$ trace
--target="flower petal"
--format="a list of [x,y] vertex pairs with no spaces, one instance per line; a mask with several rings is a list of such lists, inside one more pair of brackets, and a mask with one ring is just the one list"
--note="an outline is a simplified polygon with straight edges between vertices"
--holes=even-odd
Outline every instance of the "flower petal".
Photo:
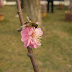
[[38,22],[35,23],[38,24]]
[[42,33],[41,28],[36,28],[36,29],[29,27],[27,27],[27,28],[21,31],[21,41],[25,42],[24,43],[24,46],[27,47],[29,46],[31,48],[37,48],[37,45],[41,45],[41,44],[38,38],[41,36],[42,36],[43,32]]

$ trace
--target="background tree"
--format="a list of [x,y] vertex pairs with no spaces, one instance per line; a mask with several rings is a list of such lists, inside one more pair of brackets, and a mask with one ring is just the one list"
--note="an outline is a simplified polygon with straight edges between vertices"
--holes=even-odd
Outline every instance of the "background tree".
[[37,22],[38,20],[39,24],[40,26],[42,22],[41,21],[41,11],[40,4],[40,0],[24,0],[24,4],[29,17],[35,22]]

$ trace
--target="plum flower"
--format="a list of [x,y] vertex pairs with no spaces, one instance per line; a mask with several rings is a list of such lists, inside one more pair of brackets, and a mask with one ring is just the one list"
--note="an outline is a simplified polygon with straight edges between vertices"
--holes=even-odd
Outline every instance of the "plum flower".
[[21,41],[24,42],[24,46],[27,47],[29,46],[31,48],[37,48],[37,44],[38,45],[40,46],[41,44],[39,40],[39,38],[43,35],[43,31],[42,33],[41,28],[37,28],[35,29],[31,27],[27,27],[27,28],[21,31],[21,38],[22,36]]
[[35,23],[38,24],[38,22]]

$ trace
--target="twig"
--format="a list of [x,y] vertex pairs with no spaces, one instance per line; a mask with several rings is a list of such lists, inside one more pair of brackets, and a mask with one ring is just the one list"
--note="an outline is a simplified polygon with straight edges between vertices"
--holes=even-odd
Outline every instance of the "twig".
[[[39,70],[35,60],[33,54],[32,48],[28,47],[27,46],[28,54],[29,58],[30,57],[31,62],[33,66],[34,72],[39,72]],[[24,22],[22,13],[20,4],[20,0],[16,0],[17,3],[18,13],[21,25],[21,26],[24,25]]]
[[28,52],[28,56],[29,56],[33,66],[34,72],[39,72],[39,70],[34,57],[33,54],[32,48],[28,47],[27,48]]

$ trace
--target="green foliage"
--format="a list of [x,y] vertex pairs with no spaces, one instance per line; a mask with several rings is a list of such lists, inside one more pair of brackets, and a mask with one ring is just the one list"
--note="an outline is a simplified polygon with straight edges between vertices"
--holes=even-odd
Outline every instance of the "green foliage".
[[[40,72],[72,72],[72,22],[65,21],[64,19],[65,13],[64,13],[66,9],[62,10],[58,10],[56,6],[53,15],[52,13],[48,13],[46,17],[46,18],[43,19],[43,23],[42,28],[44,33],[41,43],[42,41],[42,45],[41,47],[37,47],[39,48],[37,49],[32,50],[34,51],[35,58],[39,67]],[[5,16],[5,18],[3,22],[0,22],[0,72],[34,72],[29,58],[27,56],[27,50],[28,49],[24,48],[23,44],[20,39],[21,39],[20,33],[17,32],[17,28],[21,27],[20,26],[20,23],[18,18],[16,16],[17,14],[16,13],[17,9],[16,6],[6,6],[1,10],[0,11],[1,14],[3,12]],[[26,22],[26,15],[27,15],[24,9],[23,8],[23,13],[24,19]]]

